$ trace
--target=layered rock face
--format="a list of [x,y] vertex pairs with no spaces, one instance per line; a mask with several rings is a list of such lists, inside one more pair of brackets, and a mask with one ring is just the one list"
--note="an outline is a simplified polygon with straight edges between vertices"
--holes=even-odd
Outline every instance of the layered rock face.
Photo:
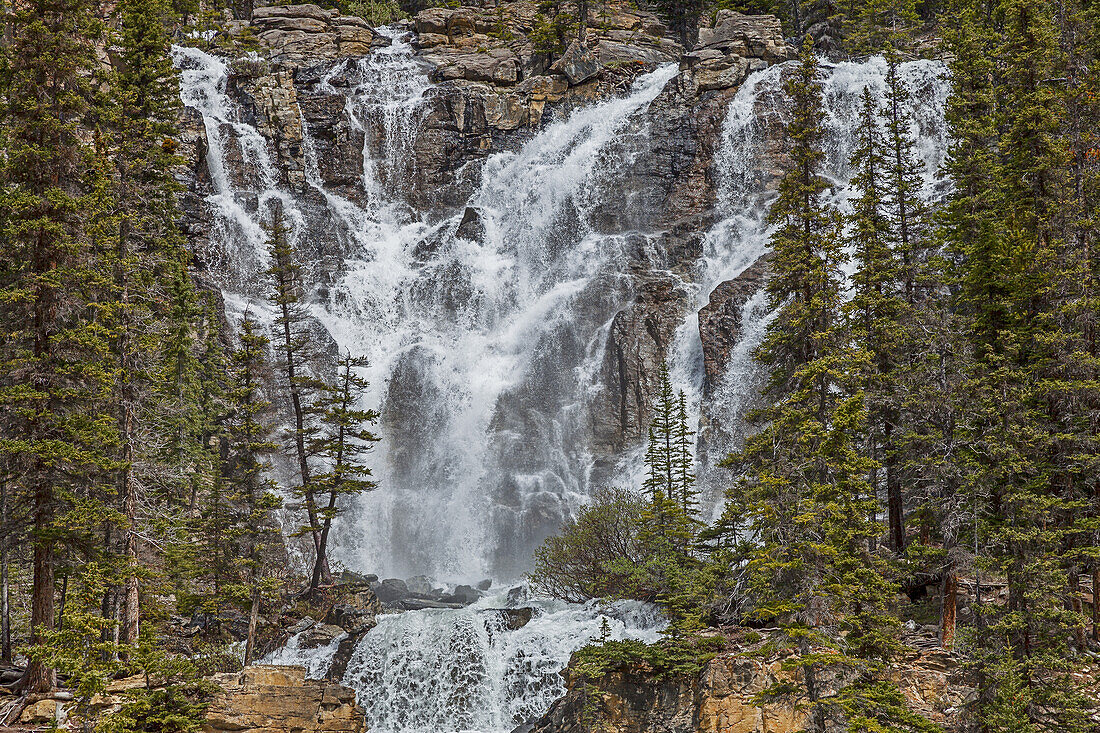
[[[430,8],[395,28],[371,30],[360,21],[311,4],[257,7],[248,28],[263,50],[237,59],[185,48],[175,53],[184,78],[185,227],[200,265],[237,311],[266,294],[264,225],[273,207],[281,207],[292,226],[316,305],[328,314],[314,329],[328,352],[352,348],[380,365],[371,399],[381,408],[386,488],[401,495],[440,485],[454,496],[432,500],[443,523],[464,523],[452,508],[470,506],[471,521],[492,525],[439,544],[473,544],[485,563],[471,570],[466,558],[411,557],[392,567],[370,566],[388,573],[477,571],[508,576],[524,570],[532,547],[558,526],[592,485],[613,481],[623,455],[645,439],[657,377],[697,300],[707,233],[716,220],[715,158],[730,101],[749,74],[788,57],[777,20],[722,11],[688,55],[656,16],[617,2],[602,3],[584,39],[552,52],[535,43],[538,3],[519,0],[494,7]],[[411,553],[431,551],[416,526],[379,528]],[[708,324],[717,344],[736,339],[737,323],[726,317]],[[486,375],[470,364],[471,348],[484,350],[478,358],[499,365]],[[489,499],[490,506],[476,510],[462,492]]]
[[[642,671],[615,672],[586,687],[571,678],[569,693],[542,718],[520,728],[526,733],[580,733],[594,729],[606,733],[793,733],[804,729],[808,723],[804,709],[797,709],[786,703],[761,704],[756,696],[783,680],[798,682],[799,671],[784,670],[781,659],[767,659],[736,653],[719,654],[695,679],[662,681]],[[958,730],[960,705],[973,690],[963,683],[961,670],[953,658],[940,650],[923,653],[913,652],[903,665],[899,665],[894,677],[911,710],[949,730]]]
[[214,681],[221,689],[210,705],[204,727],[206,733],[229,731],[236,733],[284,733],[289,730],[304,733],[366,733],[364,713],[356,703],[355,692],[349,688],[326,681],[306,680],[304,668],[259,665],[246,668],[241,672],[216,675]]

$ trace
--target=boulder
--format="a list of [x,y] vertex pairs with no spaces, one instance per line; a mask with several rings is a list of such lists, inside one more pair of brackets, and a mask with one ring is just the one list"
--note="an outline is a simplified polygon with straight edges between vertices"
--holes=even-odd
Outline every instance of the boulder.
[[25,706],[19,718],[19,722],[28,725],[38,726],[43,725],[49,726],[64,721],[64,711],[60,701],[53,699],[42,699]]
[[517,607],[527,602],[529,595],[528,587],[525,585],[519,585],[508,590],[507,595],[507,603],[508,607]]
[[380,581],[380,585],[373,591],[380,602],[387,605],[396,603],[409,595],[409,590],[404,580],[391,578]]
[[430,596],[436,588],[436,583],[434,579],[425,575],[418,575],[405,580],[408,591],[415,594]]
[[492,579],[484,579],[476,584],[475,588],[479,591],[483,592],[487,592],[492,586]]
[[316,622],[313,618],[306,616],[291,626],[287,628],[287,634],[294,635],[302,632],[310,628],[316,624]]
[[325,623],[321,623],[313,626],[304,633],[301,639],[300,644],[301,648],[308,649],[316,648],[326,646],[331,643],[340,635],[346,633],[344,629],[336,625]]
[[551,71],[567,78],[571,85],[578,85],[596,76],[602,68],[599,59],[585,46],[575,39],[559,59],[550,67]]
[[455,232],[455,237],[475,242],[481,242],[485,235],[485,230],[480,213],[476,208],[470,207],[466,207],[462,218]]
[[534,613],[534,609],[528,606],[519,608],[487,609],[481,612],[494,617],[499,621],[500,627],[506,630],[516,630],[523,627],[529,623],[533,617]]
[[323,680],[305,680],[305,668],[259,665],[246,668],[241,672],[216,675],[212,681],[222,690],[215,695],[207,712],[203,733],[227,732],[240,733],[283,733],[290,730],[299,733],[366,733],[364,711],[356,704],[355,693],[352,689]]
[[469,605],[481,599],[482,593],[471,586],[467,585],[458,585],[452,593],[444,597],[442,600],[447,603],[458,603],[464,605]]
[[373,611],[361,609],[345,603],[336,603],[329,611],[323,623],[339,627],[349,634],[358,635],[365,633],[377,625],[376,615]]
[[697,48],[717,48],[733,54],[761,58],[771,63],[781,62],[790,57],[790,51],[783,37],[781,23],[777,17],[769,15],[746,15],[730,10],[720,10],[717,15],[713,27],[700,29]]

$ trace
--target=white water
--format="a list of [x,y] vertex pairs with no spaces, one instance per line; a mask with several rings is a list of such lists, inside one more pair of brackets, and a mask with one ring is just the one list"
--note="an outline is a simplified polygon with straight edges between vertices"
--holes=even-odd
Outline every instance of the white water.
[[[208,144],[209,206],[213,222],[208,253],[231,312],[251,309],[266,320],[260,274],[267,265],[261,223],[276,202],[287,212],[297,244],[338,262],[317,267],[312,312],[340,347],[370,358],[371,404],[383,410],[382,442],[372,465],[383,488],[361,500],[341,526],[336,551],[353,568],[400,577],[422,572],[449,579],[514,576],[528,566],[531,546],[584,503],[592,487],[593,462],[586,430],[610,322],[631,297],[626,238],[638,232],[601,233],[591,221],[609,191],[629,183],[623,174],[632,161],[662,148],[648,133],[645,110],[677,72],[669,65],[641,78],[627,95],[579,110],[537,133],[519,149],[493,154],[470,176],[478,181],[466,204],[477,213],[483,233],[461,238],[454,233],[463,214],[415,211],[405,200],[415,181],[412,151],[433,92],[411,49],[392,31],[393,46],[370,56],[329,65],[309,94],[342,96],[347,127],[362,138],[361,168],[356,185],[329,185],[323,146],[303,114],[302,187],[289,185],[272,146],[227,95],[227,62],[193,49],[175,49],[184,103],[202,116]],[[485,608],[499,597],[460,611],[424,611],[385,616],[360,644],[345,676],[367,706],[370,729],[382,733],[475,731],[497,733],[544,711],[563,690],[559,673],[573,651],[600,634],[600,610],[537,602],[537,617],[520,631],[505,631]],[[768,140],[777,140],[785,114],[780,82],[787,65],[752,74],[730,103],[715,163],[718,221],[708,233],[695,280],[682,283],[700,308],[718,284],[739,274],[767,250],[770,233],[766,219],[777,162]],[[754,405],[761,379],[751,357],[772,317],[763,293],[756,293],[742,307],[742,338],[705,405],[698,319],[692,312],[679,329],[669,362],[674,382],[688,393],[700,439],[700,477],[717,512],[723,476],[710,467],[741,440],[744,413]],[[843,209],[851,197],[848,166],[859,96],[866,85],[882,96],[885,62],[874,60],[830,66],[823,74],[828,133],[826,174],[834,183],[830,198]],[[912,92],[913,130],[925,168],[925,195],[934,199],[945,147],[943,66],[913,61],[901,67]],[[305,664],[313,676],[326,673],[336,646],[302,651],[297,637],[269,661]],[[660,623],[639,606],[611,623],[613,638],[655,639]],[[619,476],[629,486],[640,472],[640,450],[622,457]],[[236,155],[244,164],[240,175],[226,162]]]
[[504,599],[493,597],[461,611],[419,611],[381,617],[379,625],[366,636],[352,657],[344,682],[359,690],[361,699],[373,701],[367,710],[368,729],[377,733],[420,733],[426,731],[451,731],[506,732],[530,718],[542,714],[566,691],[560,674],[571,654],[585,644],[601,638],[601,624],[606,621],[610,639],[636,638],[650,643],[658,639],[663,623],[651,607],[632,602],[619,603],[602,610],[592,603],[583,607],[547,602],[534,602],[535,615],[531,622],[517,630],[507,630],[499,614],[485,610]]
[[[714,167],[717,183],[717,209],[721,219],[708,233],[704,247],[703,275],[695,286],[697,308],[703,308],[715,286],[740,274],[768,250],[773,229],[767,222],[778,166],[776,150],[769,148],[769,141],[779,140],[788,115],[782,91],[784,75],[793,69],[796,62],[788,62],[751,75],[737,92],[728,109]],[[686,392],[701,426],[699,475],[705,501],[720,515],[722,491],[729,475],[714,465],[742,442],[747,412],[757,406],[763,379],[752,358],[753,351],[762,341],[772,317],[764,292],[758,292],[746,302],[741,315],[741,339],[732,351],[722,377],[705,402],[702,397],[703,369],[697,317],[693,314],[678,334],[670,371],[679,388]],[[847,213],[856,194],[851,185],[850,159],[856,142],[855,129],[864,89],[869,87],[882,105],[884,100],[887,65],[881,56],[859,63],[845,62],[823,68],[822,86],[826,127],[824,176],[832,183],[827,202]],[[937,61],[913,61],[900,65],[899,75],[911,95],[905,113],[909,117],[916,153],[923,166],[923,196],[930,202],[942,194],[942,180],[938,177],[947,149],[944,113],[949,87],[944,66]]]

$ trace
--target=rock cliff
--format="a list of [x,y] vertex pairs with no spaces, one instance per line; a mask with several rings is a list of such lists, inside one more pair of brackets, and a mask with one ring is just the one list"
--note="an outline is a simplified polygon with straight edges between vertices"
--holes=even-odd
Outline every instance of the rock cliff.
[[[514,0],[494,7],[431,7],[392,28],[371,29],[357,19],[312,5],[261,6],[213,40],[213,48],[175,50],[185,81],[182,143],[184,224],[200,271],[226,294],[227,307],[241,312],[266,294],[264,224],[273,205],[286,209],[317,309],[349,320],[315,325],[325,350],[350,347],[332,338],[359,328],[352,345],[375,363],[389,491],[410,494],[435,484],[488,497],[489,506],[475,510],[469,500],[441,499],[439,521],[460,526],[442,507],[467,505],[490,539],[418,537],[428,523],[387,529],[411,555],[442,545],[486,544],[484,574],[523,572],[533,546],[555,529],[593,485],[614,481],[622,459],[645,438],[657,375],[711,281],[704,278],[707,233],[717,220],[716,159],[730,102],[751,73],[785,60],[790,54],[775,18],[721,11],[702,32],[698,46],[686,53],[655,14],[612,0],[591,17],[586,36],[556,50],[544,49],[535,32],[539,10],[535,0]],[[720,352],[736,339],[739,324],[733,300],[721,317],[707,321],[707,339]],[[512,359],[486,383],[468,361],[467,344],[484,350],[482,360]],[[414,555],[386,572],[434,572],[446,562]],[[583,114],[605,105],[616,127],[612,135]],[[469,466],[471,425],[483,431],[478,466]],[[569,140],[550,135],[556,124],[568,129]],[[250,42],[260,50],[239,53]]]
[[[569,692],[541,718],[518,729],[524,733],[580,733],[596,729],[604,733],[794,733],[806,727],[805,711],[783,703],[761,703],[756,697],[767,688],[798,673],[783,669],[782,659],[761,657],[738,650],[720,654],[694,679],[660,680],[643,670],[618,671],[585,685],[567,669]],[[959,721],[960,705],[973,690],[964,684],[961,668],[950,654],[937,650],[913,651],[892,675],[913,711],[951,731]]]

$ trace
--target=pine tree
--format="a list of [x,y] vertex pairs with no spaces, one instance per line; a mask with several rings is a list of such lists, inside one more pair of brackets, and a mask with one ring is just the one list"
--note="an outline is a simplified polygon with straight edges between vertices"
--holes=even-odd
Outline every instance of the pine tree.
[[[80,487],[111,467],[106,455],[115,439],[113,419],[103,409],[105,392],[113,378],[107,359],[107,340],[91,306],[104,275],[89,256],[90,245],[82,223],[103,216],[86,196],[95,174],[90,162],[91,151],[79,129],[93,102],[94,43],[102,34],[102,24],[84,0],[43,0],[17,5],[8,16],[10,33],[3,86],[4,113],[0,118],[4,155],[0,157],[0,219],[3,241],[0,270],[3,380],[0,384],[4,429],[0,444],[5,464],[19,476],[22,491],[33,507],[33,583],[31,607],[31,643],[38,648],[47,643],[53,627],[59,510],[67,499],[80,493]],[[56,681],[47,660],[32,657],[21,685],[30,692],[49,691]]]
[[916,10],[917,4],[916,0],[852,0],[845,15],[844,43],[845,49],[850,55],[861,56],[882,52],[888,48],[900,47],[906,42],[919,21]]
[[268,341],[257,324],[246,314],[240,328],[240,345],[233,355],[231,363],[231,381],[227,396],[225,475],[227,496],[235,516],[226,534],[237,544],[236,566],[240,570],[236,582],[228,591],[242,600],[249,609],[249,622],[244,661],[246,665],[252,663],[260,604],[274,589],[267,573],[271,553],[281,542],[278,525],[272,521],[272,512],[279,507],[280,501],[273,490],[274,484],[268,476],[264,457],[278,447],[270,440],[272,404],[263,398],[261,391],[266,372],[265,351]]
[[[894,437],[897,418],[893,397],[896,367],[902,340],[902,322],[904,304],[898,292],[899,267],[893,248],[900,239],[900,220],[892,222],[887,215],[889,181],[882,136],[878,123],[878,105],[869,89],[864,89],[858,131],[858,141],[851,162],[856,171],[852,183],[860,193],[854,204],[850,224],[849,243],[857,266],[852,279],[853,295],[847,309],[855,346],[863,352],[868,368],[863,386],[868,398],[868,444],[866,453],[876,463],[868,482],[876,497],[881,482],[885,487],[890,543],[896,553],[901,553],[905,544],[904,516]],[[878,468],[880,464],[885,474],[884,481],[880,482]]]
[[327,581],[330,575],[321,545],[322,524],[317,505],[318,488],[312,475],[308,446],[317,428],[310,420],[311,410],[310,403],[317,389],[317,381],[306,373],[307,366],[313,359],[314,343],[309,331],[308,316],[303,303],[304,289],[301,271],[280,206],[273,208],[271,223],[266,227],[272,264],[268,273],[274,281],[273,301],[278,309],[275,325],[278,331],[275,346],[279,359],[280,375],[284,381],[290,398],[294,424],[289,436],[298,465],[299,485],[295,493],[303,498],[308,525],[303,529],[310,535],[323,577]]
[[[885,694],[876,674],[896,650],[895,621],[887,607],[896,592],[888,566],[870,547],[883,528],[873,519],[876,504],[867,480],[875,461],[861,455],[854,439],[866,430],[865,394],[859,387],[868,359],[850,347],[842,313],[843,253],[839,223],[824,201],[825,182],[820,176],[823,137],[821,89],[812,44],[805,42],[799,66],[783,87],[791,105],[786,131],[788,162],[770,217],[779,224],[771,242],[775,253],[767,292],[779,311],[755,357],[771,371],[766,393],[775,401],[756,415],[763,427],[725,464],[743,469],[743,477],[731,491],[730,501],[744,507],[749,529],[759,544],[748,557],[749,591],[755,607],[749,617],[780,626],[769,648],[784,648],[791,654],[784,666],[800,671],[800,683],[779,683],[765,692],[766,698],[808,703],[811,730],[823,733],[832,720],[867,718]],[[863,252],[881,253],[877,193],[868,179],[855,227]],[[874,283],[867,281],[863,290],[865,308],[876,304]],[[825,680],[836,675],[855,681],[830,691]],[[863,130],[866,143],[874,144],[874,124]],[[869,104],[864,119],[874,120]]]
[[317,592],[322,576],[322,569],[326,566],[328,543],[332,522],[341,511],[339,504],[342,499],[375,489],[377,485],[370,477],[371,472],[364,462],[366,454],[379,439],[367,426],[375,424],[379,416],[375,410],[364,410],[357,407],[369,385],[355,371],[367,365],[365,359],[352,357],[349,352],[338,362],[339,382],[323,386],[321,395],[312,408],[318,416],[321,427],[318,438],[311,442],[310,452],[321,460],[328,469],[314,476],[319,495],[327,495],[327,504],[319,509],[321,524],[320,543],[310,582],[310,593]]

